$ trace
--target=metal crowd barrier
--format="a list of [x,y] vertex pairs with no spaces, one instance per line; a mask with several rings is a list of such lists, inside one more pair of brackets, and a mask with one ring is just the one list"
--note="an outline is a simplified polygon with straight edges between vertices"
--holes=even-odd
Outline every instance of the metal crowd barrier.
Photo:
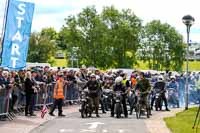
[[47,87],[46,86],[42,84],[42,85],[37,86],[40,87],[37,89],[39,89],[36,94],[34,99],[34,103],[35,107],[42,107],[44,102],[44,99],[47,98]]
[[64,103],[71,102],[78,102],[79,100],[79,91],[77,85],[78,84],[72,83],[67,85],[66,84],[64,91],[65,96]]
[[49,106],[53,104],[53,96],[55,83],[50,83],[52,84],[47,84],[47,95],[46,99],[47,97],[46,101],[46,105]]
[[5,117],[6,117],[10,120],[14,119],[12,117],[9,113],[9,108],[10,96],[11,92],[10,94],[10,89],[2,88],[0,90],[0,118]]
[[[16,113],[20,113],[19,114],[24,112],[24,110],[26,102],[26,95],[24,91],[24,85],[20,86],[22,87],[17,87],[10,89],[0,88],[0,118],[5,117],[6,117],[10,120],[14,120],[12,119],[14,118]],[[47,107],[52,105],[54,100],[53,97],[55,83],[51,83],[51,84],[40,85],[38,92],[35,95],[34,102],[33,100],[35,109],[43,107],[44,101],[46,98],[46,103]],[[65,86],[64,90],[65,100],[64,98],[64,103],[72,102],[76,102],[79,101],[79,88],[78,84],[73,83]],[[16,100],[13,105],[14,96],[15,96]]]
[[[44,99],[46,99],[46,104],[47,106],[51,106],[52,105],[54,100],[53,97],[55,83],[50,83],[52,84],[42,85],[40,86],[40,90],[36,93],[35,100],[35,107],[42,107],[44,103]],[[73,83],[72,84],[66,85],[65,84],[64,91],[64,97],[65,95],[64,103],[71,102],[78,102],[79,100],[79,91],[77,85],[78,84]]]
[[[18,113],[23,113],[26,102],[25,99],[25,95],[24,86],[22,83],[19,88],[19,86],[14,88],[13,88],[12,92],[12,96],[14,95],[17,96],[16,102],[15,102],[13,106],[12,104],[14,110]],[[12,98],[11,96],[11,100],[13,100],[13,96]],[[13,104],[13,102],[11,103]]]

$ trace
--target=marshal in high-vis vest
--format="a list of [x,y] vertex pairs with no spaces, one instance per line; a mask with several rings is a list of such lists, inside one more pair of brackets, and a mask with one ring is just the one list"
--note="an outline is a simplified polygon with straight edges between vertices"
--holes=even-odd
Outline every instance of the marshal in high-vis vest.
[[63,113],[62,109],[64,97],[64,83],[65,85],[63,74],[64,73],[60,72],[58,74],[58,79],[54,88],[54,94],[53,98],[54,96],[54,101],[53,106],[49,114],[49,115],[54,116],[55,116],[53,113],[57,106],[58,106],[58,116],[60,116],[64,117],[66,115],[63,115],[62,111]]

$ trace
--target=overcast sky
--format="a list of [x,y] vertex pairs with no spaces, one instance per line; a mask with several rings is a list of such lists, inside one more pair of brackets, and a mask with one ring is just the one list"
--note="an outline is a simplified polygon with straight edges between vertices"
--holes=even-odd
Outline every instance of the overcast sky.
[[[178,30],[182,35],[186,36],[186,28],[182,21],[182,17],[187,14],[192,15],[195,19],[195,23],[192,27],[191,32],[191,40],[195,42],[200,42],[200,0],[25,0],[30,1],[35,3],[35,11],[33,20],[32,31],[39,31],[45,27],[54,27],[58,32],[64,23],[64,19],[69,15],[74,15],[78,13],[87,6],[95,5],[98,11],[100,13],[104,6],[109,6],[113,5],[120,10],[129,8],[133,10],[136,15],[142,19],[144,24],[152,20],[157,19],[161,20],[163,22],[167,22]],[[5,7],[5,0],[0,0],[0,29],[2,29],[3,16]]]

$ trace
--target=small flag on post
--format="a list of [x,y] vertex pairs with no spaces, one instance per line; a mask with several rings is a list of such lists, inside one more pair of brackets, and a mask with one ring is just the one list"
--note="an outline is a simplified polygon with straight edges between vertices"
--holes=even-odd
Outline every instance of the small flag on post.
[[47,105],[43,105],[43,109],[41,111],[41,118],[44,118],[45,115],[48,111],[47,107],[45,106]]

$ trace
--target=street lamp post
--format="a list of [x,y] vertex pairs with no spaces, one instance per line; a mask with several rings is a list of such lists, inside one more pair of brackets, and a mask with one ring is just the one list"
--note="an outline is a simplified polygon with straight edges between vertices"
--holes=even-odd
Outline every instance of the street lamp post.
[[189,58],[188,60],[189,56],[189,37],[190,29],[193,24],[195,20],[191,15],[185,15],[182,19],[183,23],[186,25],[187,31],[187,49],[186,54],[187,58],[186,67],[186,77],[185,92],[185,110],[188,110],[188,83],[189,75],[188,71],[189,67],[188,65],[189,61],[188,63]]

